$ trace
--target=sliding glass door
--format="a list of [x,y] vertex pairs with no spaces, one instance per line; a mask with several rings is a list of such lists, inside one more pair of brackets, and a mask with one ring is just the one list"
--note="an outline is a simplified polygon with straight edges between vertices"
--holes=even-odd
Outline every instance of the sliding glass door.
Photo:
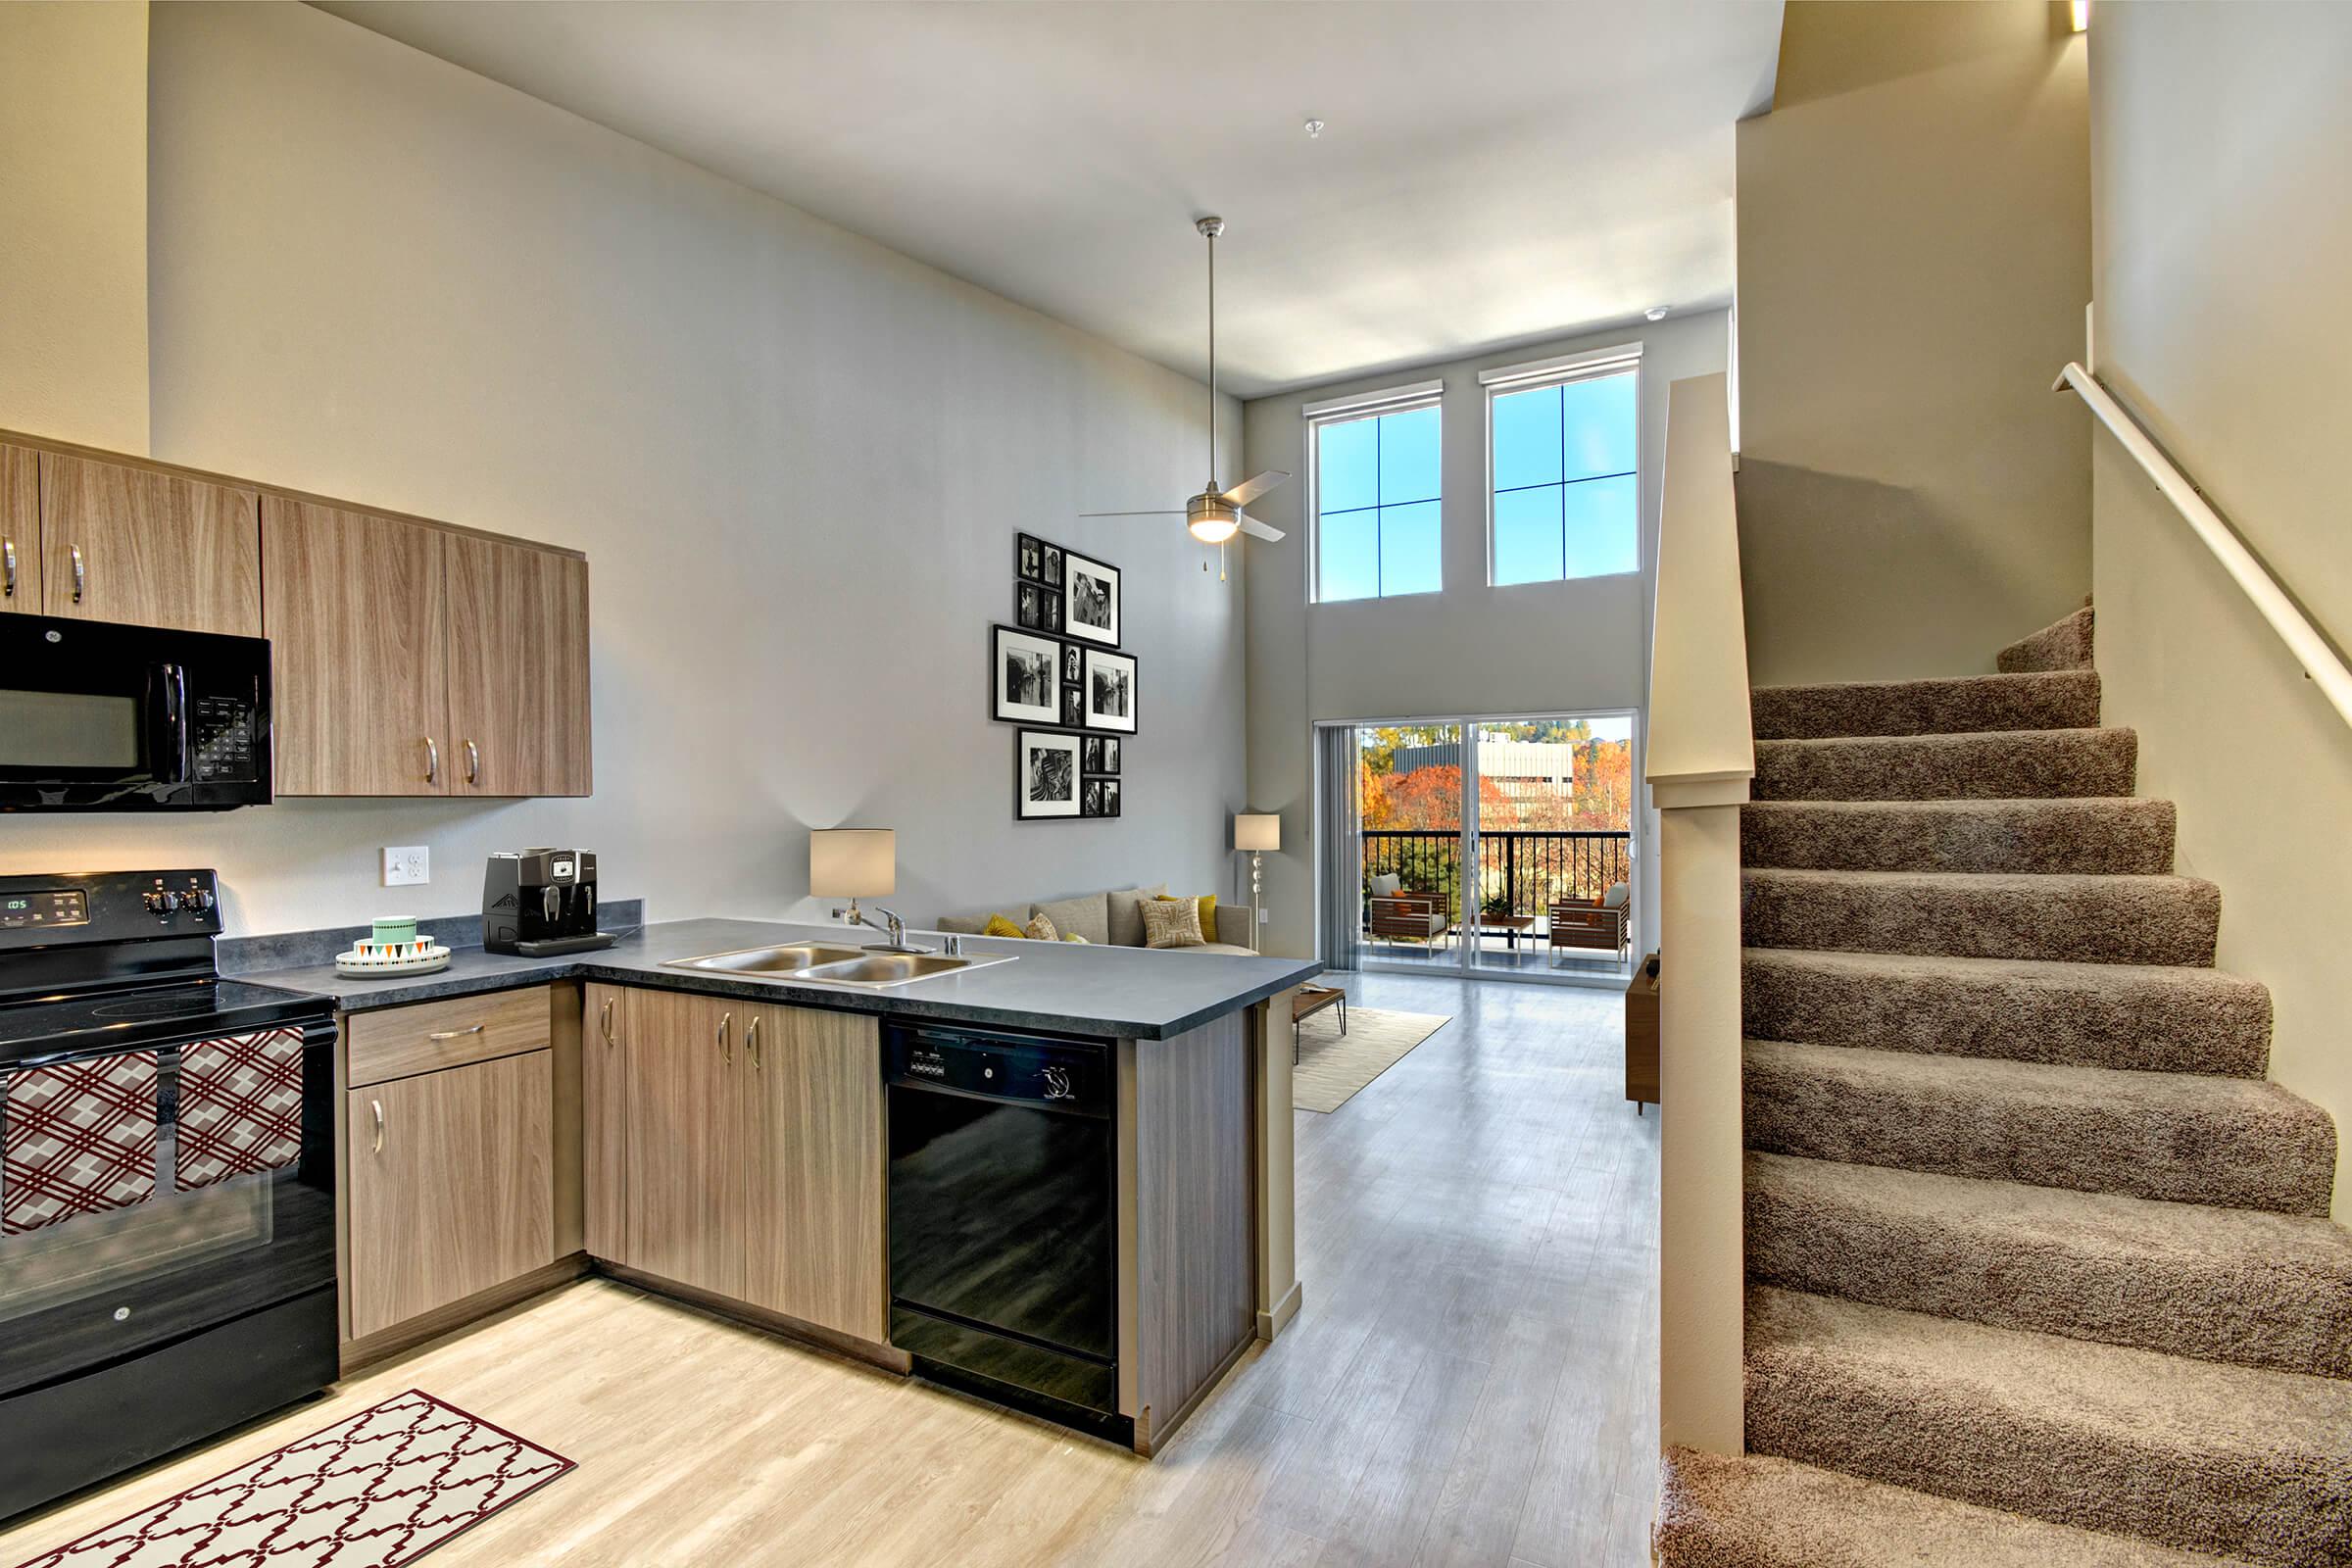
[[1614,981],[1628,975],[1635,943],[1635,724],[1631,713],[1424,720],[1358,727],[1363,961],[1375,967],[1566,981]]

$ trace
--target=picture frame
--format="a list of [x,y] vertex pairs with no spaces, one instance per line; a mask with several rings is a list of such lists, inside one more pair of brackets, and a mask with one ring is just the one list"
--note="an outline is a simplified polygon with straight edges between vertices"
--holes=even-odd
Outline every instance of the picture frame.
[[1061,593],[1040,584],[1023,581],[1016,585],[1015,602],[1015,621],[1021,628],[1058,636],[1062,623]]
[[1091,647],[1084,650],[1079,708],[1084,728],[1129,734],[1137,732],[1138,667],[1135,656]]
[[1064,694],[1071,691],[1062,680],[1063,645],[1057,640],[1013,626],[992,625],[990,685],[992,717],[997,721],[1059,725],[1067,710]]
[[1016,533],[1016,577],[1028,581],[1059,585],[1059,573],[1050,579],[1045,575],[1044,559],[1045,542],[1027,533]]
[[1083,649],[1078,644],[1065,642],[1061,646],[1062,661],[1061,667],[1061,682],[1066,687],[1077,687],[1082,679],[1083,671]]
[[1061,694],[1061,710],[1058,722],[1064,727],[1075,730],[1085,727],[1085,718],[1082,689],[1077,686],[1063,687]]
[[1080,748],[1082,736],[1054,731],[1024,728],[1017,731],[1014,752],[1014,815],[1016,820],[1075,819],[1083,815],[1084,790],[1080,773]]
[[1089,775],[1117,775],[1120,771],[1120,740],[1116,735],[1088,734],[1082,754],[1083,771]]
[[1121,640],[1120,572],[1117,568],[1065,550],[1062,555],[1063,566],[1062,589],[1064,631],[1068,636],[1108,647],[1117,647]]
[[1114,778],[1088,778],[1083,780],[1080,799],[1080,815],[1091,819],[1115,818],[1121,815],[1121,780]]
[[1040,580],[1058,589],[1063,582],[1064,566],[1064,549],[1050,542],[1041,541],[1042,553],[1042,574]]

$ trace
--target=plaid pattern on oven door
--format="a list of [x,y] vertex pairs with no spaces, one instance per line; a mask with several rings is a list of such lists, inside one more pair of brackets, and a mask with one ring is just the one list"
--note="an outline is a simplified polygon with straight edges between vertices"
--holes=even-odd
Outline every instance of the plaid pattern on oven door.
[[176,1184],[183,1192],[218,1183],[238,1175],[277,1168],[297,1161],[302,1152],[303,1043],[299,1028],[280,1028],[185,1045],[181,1050],[178,1088]]
[[21,1234],[81,1215],[134,1205],[154,1196],[158,1138],[158,1053],[142,1050],[22,1070],[0,1077],[0,1118],[5,1118],[5,1138],[0,1143],[0,1234]]

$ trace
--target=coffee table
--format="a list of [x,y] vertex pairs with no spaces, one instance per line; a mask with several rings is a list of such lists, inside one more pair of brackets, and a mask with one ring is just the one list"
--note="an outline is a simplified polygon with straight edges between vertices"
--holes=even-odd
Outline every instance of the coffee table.
[[1301,1050],[1301,1024],[1306,1017],[1335,1006],[1339,1009],[1340,1028],[1343,1035],[1348,1032],[1347,994],[1340,989],[1312,986],[1301,986],[1294,993],[1291,1007],[1294,1025],[1294,1066],[1299,1061]]

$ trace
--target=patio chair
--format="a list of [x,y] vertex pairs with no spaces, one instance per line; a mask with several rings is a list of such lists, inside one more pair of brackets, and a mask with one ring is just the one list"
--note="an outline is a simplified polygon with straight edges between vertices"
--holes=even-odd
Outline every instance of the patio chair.
[[1599,898],[1557,898],[1549,905],[1549,947],[1555,951],[1563,949],[1611,953],[1624,959],[1630,953],[1630,887],[1618,882]]
[[1376,940],[1409,940],[1432,944],[1444,938],[1450,929],[1447,902],[1442,895],[1398,893],[1373,897],[1370,901],[1370,934]]

